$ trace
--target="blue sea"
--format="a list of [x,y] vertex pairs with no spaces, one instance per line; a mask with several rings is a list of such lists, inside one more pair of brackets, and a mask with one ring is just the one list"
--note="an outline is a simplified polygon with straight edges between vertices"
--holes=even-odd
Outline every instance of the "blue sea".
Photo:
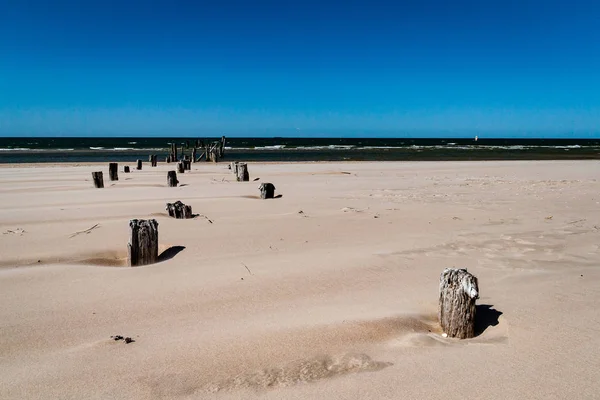
[[[274,138],[227,138],[224,161],[399,161],[440,160],[550,160],[573,159],[600,159],[600,139],[481,139],[462,139],[364,138]],[[167,156],[170,142],[189,150],[196,144],[197,138],[176,138],[172,137],[132,138],[83,138],[71,137],[49,138],[0,138],[0,163],[111,162],[128,162],[146,158],[152,154],[158,155],[159,162]],[[204,142],[218,139],[201,138]]]

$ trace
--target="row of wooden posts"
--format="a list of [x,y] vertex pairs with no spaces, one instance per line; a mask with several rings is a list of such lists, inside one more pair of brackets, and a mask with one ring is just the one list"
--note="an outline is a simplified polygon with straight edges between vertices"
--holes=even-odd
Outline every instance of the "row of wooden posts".
[[[179,162],[177,171],[172,170],[167,172],[167,185],[170,187],[177,187],[179,183],[177,176],[177,172],[181,173],[185,173],[186,170],[191,170],[191,165],[189,161],[184,160]],[[232,162],[229,167],[236,177],[236,180],[240,182],[245,182],[249,181],[249,175],[247,163]],[[261,199],[271,199],[275,197],[275,186],[271,183],[262,183],[259,187],[260,195]],[[95,188],[104,188],[103,175],[103,171],[98,171],[96,172],[91,172]],[[115,181],[118,180],[118,163],[109,163],[109,176],[111,181]],[[124,165],[124,172],[129,173],[129,167]]]
[[[167,175],[168,187],[176,187],[178,182],[176,175],[176,172],[182,174],[191,169],[191,160],[183,160],[179,161],[177,171],[168,171]],[[236,177],[236,180],[240,182],[245,182],[249,181],[248,165],[246,163],[232,162],[229,167]],[[103,171],[91,172],[95,188],[104,188],[103,175]],[[109,163],[109,177],[111,181],[118,181],[118,163]],[[153,167],[157,166],[156,156],[149,156],[150,162]],[[137,159],[137,170],[142,170],[142,161]],[[131,172],[129,166],[124,166],[123,172],[127,173]],[[267,196],[266,198],[272,198]]]
[[[465,269],[452,269],[448,268],[443,271],[440,277],[438,317],[444,336],[462,339],[471,338],[475,336],[476,301],[479,297],[478,279]],[[158,262],[158,222],[154,219],[146,220],[132,219],[130,223],[130,237],[128,245],[128,258],[130,266],[139,266],[152,264]],[[170,216],[180,219],[193,217],[191,207],[178,201],[174,203],[167,203],[167,209]]]

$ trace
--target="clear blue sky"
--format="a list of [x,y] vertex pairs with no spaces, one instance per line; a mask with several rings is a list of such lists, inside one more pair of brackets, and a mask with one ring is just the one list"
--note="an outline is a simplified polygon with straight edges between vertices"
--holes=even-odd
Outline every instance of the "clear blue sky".
[[406,136],[462,136],[466,135],[600,137],[600,1],[505,0],[447,1],[315,1],[311,0],[245,1],[80,1],[0,0],[0,135],[199,135],[218,134],[256,136]]

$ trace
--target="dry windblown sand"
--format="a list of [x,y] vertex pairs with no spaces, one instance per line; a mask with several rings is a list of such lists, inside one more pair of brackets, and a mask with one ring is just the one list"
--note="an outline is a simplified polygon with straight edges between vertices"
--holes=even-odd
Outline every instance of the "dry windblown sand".
[[[600,397],[600,312],[600,161],[560,162],[476,162],[249,164],[250,178],[261,177],[259,182],[237,183],[224,164],[194,163],[192,171],[179,176],[182,187],[166,188],[166,164],[124,174],[120,165],[119,182],[109,182],[107,166],[24,166],[0,169],[0,398],[5,399],[230,399],[555,399]],[[445,267],[465,267],[480,279],[479,337],[463,341],[442,338],[436,319],[439,274]],[[124,267],[129,219],[133,218],[157,218],[162,257],[159,264],[135,268]],[[191,205],[200,218],[176,221],[165,216],[165,203],[179,200]],[[259,201],[257,188],[261,182],[274,182],[279,199]],[[93,189],[91,171],[104,169],[106,189]],[[132,337],[133,343],[111,340],[112,334]]]

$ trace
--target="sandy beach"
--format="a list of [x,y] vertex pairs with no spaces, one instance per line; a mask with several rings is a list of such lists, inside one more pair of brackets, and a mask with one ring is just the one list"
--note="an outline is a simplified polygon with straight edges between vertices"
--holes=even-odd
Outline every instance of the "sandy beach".
[[[0,399],[555,399],[600,397],[600,248],[600,161],[516,161],[512,162],[414,162],[249,164],[250,182],[237,182],[225,164],[197,163],[179,178],[181,187],[167,188],[166,173],[174,167],[162,162],[154,169],[146,161],[142,170],[125,174],[119,164],[119,181],[108,181],[108,165],[35,165],[0,167]],[[478,337],[462,341],[442,337],[437,318],[439,275],[445,267],[466,268],[479,278]],[[160,263],[134,268],[125,266],[130,218],[155,219],[159,222]],[[191,205],[198,218],[177,221],[167,216],[164,203],[179,200]],[[261,201],[257,186],[272,181],[280,198]],[[105,189],[94,189],[90,172],[104,170]],[[111,339],[114,334],[133,338],[132,344]]]

